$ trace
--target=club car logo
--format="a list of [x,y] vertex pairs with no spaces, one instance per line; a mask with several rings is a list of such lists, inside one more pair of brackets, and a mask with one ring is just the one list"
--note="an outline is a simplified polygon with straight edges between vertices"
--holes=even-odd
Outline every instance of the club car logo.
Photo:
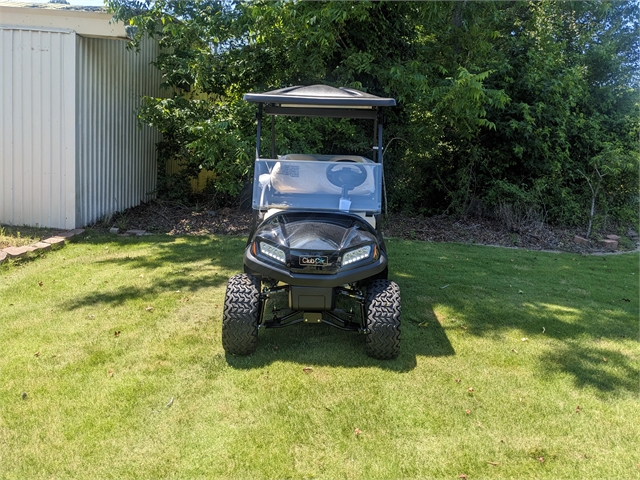
[[300,256],[300,264],[307,266],[323,266],[328,264],[328,257],[324,256]]

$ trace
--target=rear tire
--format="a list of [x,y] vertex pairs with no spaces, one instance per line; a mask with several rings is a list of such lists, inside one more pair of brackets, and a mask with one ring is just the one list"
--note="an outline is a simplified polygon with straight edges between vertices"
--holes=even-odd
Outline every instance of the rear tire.
[[366,353],[373,358],[382,359],[395,359],[400,353],[400,319],[401,315],[400,292],[398,285],[390,280],[381,279],[372,281],[367,290],[366,307],[366,318],[368,333],[366,337]]
[[222,345],[226,353],[236,355],[248,355],[256,351],[258,336],[258,324],[260,312],[260,282],[257,278],[247,274],[238,274],[229,279],[225,296],[222,325]]

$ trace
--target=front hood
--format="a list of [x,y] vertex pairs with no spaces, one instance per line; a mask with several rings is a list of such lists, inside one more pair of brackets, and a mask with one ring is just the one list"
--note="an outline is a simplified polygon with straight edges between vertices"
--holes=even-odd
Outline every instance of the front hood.
[[293,213],[279,214],[266,221],[257,229],[256,234],[266,240],[292,249],[315,250],[340,250],[355,247],[365,243],[375,242],[376,235],[369,231],[368,224],[358,218],[353,216],[330,214],[325,215],[316,213],[312,214],[306,213]]
[[364,245],[377,245],[377,237],[371,226],[359,217],[352,215],[328,213],[288,212],[275,215],[260,225],[256,230],[254,239],[259,242],[265,241],[282,249],[287,254],[287,267],[293,270],[307,271],[312,270],[318,273],[332,273],[339,268],[343,253]]

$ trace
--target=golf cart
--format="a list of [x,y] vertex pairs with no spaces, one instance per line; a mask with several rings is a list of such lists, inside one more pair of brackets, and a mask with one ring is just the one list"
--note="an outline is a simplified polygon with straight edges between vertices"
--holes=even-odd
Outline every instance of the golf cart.
[[[366,353],[374,358],[391,359],[398,356],[400,344],[400,294],[398,285],[388,279],[387,252],[379,226],[382,192],[382,107],[395,106],[395,99],[378,97],[354,89],[315,85],[284,88],[264,93],[247,93],[243,99],[258,104],[256,154],[253,190],[254,221],[244,256],[244,273],[231,277],[227,284],[222,325],[222,346],[228,354],[246,355],[256,351],[259,328],[280,328],[302,322],[327,324],[337,328],[365,334]],[[266,115],[368,119],[374,122],[374,160],[356,155],[323,155],[299,154],[275,155],[275,134],[273,117],[271,124],[271,159],[260,158],[262,117]]]

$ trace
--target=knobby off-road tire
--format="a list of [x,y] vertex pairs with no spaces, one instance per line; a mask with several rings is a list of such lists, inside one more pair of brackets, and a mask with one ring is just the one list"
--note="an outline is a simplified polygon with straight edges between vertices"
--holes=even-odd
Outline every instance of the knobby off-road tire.
[[381,279],[372,281],[367,290],[366,306],[366,319],[369,332],[366,336],[366,353],[373,358],[382,359],[392,359],[398,357],[400,350],[400,319],[401,315],[400,292],[398,285],[393,281]]
[[222,325],[222,344],[226,353],[237,355],[248,355],[256,351],[258,336],[258,324],[260,312],[260,283],[258,279],[246,274],[238,274],[229,279],[225,296]]

